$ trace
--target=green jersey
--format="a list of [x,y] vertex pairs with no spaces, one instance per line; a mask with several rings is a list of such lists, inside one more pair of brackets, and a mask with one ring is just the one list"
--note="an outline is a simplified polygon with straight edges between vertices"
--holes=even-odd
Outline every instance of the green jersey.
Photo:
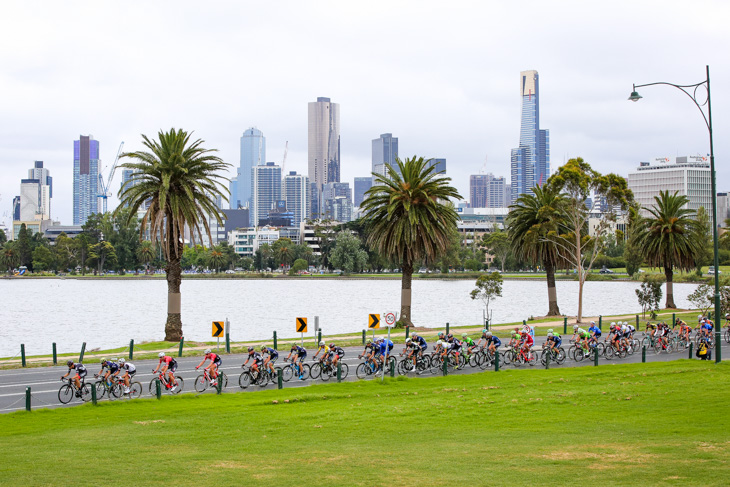
[[465,337],[463,340],[464,343],[470,347],[476,346],[473,340],[469,337]]

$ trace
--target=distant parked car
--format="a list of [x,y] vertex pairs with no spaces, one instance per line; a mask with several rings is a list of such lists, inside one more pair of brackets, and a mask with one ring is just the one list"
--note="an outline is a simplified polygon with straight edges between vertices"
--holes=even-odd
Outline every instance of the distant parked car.
[[224,272],[227,274],[235,274],[235,271],[233,270],[229,270],[231,269],[227,270]]
[[[710,266],[708,270],[708,274],[713,275],[715,274],[715,268],[714,266]],[[721,274],[722,272],[721,270],[717,270],[717,274]]]
[[608,269],[604,267],[598,272],[601,274],[614,274],[614,271],[610,269]]

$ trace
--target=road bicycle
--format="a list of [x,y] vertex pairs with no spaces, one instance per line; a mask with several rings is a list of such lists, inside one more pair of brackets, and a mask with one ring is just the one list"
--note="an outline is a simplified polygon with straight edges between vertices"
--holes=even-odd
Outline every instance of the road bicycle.
[[520,348],[520,349],[517,353],[515,360],[512,361],[513,365],[517,367],[525,364],[526,363],[533,367],[537,361],[537,356],[530,347],[526,352],[524,348]]
[[482,346],[477,353],[478,359],[478,365],[480,369],[484,370],[491,367],[493,365],[495,358],[494,353],[489,350],[488,346]]
[[[311,366],[310,373],[310,377],[314,379],[320,378],[324,381],[328,381],[332,377],[337,377],[337,368],[330,360],[325,360],[325,361],[317,363]],[[346,378],[349,372],[349,366],[341,360],[339,361],[342,379]]]
[[[114,376],[110,376],[108,380],[101,378],[92,385],[96,390],[97,399],[101,399],[108,395],[110,400],[114,400],[120,398],[123,394],[121,389],[116,381]],[[94,378],[99,378],[99,374],[94,374]]]
[[162,391],[166,391],[172,394],[179,394],[183,390],[184,386],[184,379],[178,376],[175,376],[176,386],[170,383],[167,379],[168,372],[164,373],[160,371],[157,377],[153,378],[150,382],[148,388],[150,395],[156,395],[156,380],[159,379]]
[[62,378],[61,380],[67,383],[60,387],[58,394],[59,401],[63,404],[67,404],[75,397],[79,398],[84,402],[91,400],[91,390],[89,385],[84,382],[84,378],[81,378],[79,388],[77,388],[72,377]]
[[275,375],[268,370],[262,370],[262,366],[255,370],[250,367],[247,368],[242,365],[243,371],[239,377],[239,386],[244,389],[252,384],[264,387],[270,382],[276,381]]
[[356,368],[356,377],[359,379],[363,379],[371,375],[377,374],[382,369],[379,362],[375,359],[368,358],[363,362],[359,364]]
[[[214,384],[214,380],[211,378],[209,370],[207,368],[203,370],[203,374],[199,375],[195,381],[194,387],[196,391],[201,393],[205,391],[208,387],[216,388],[218,383]],[[228,378],[226,374],[222,371],[218,371],[218,375],[217,379],[221,381],[221,388],[224,389],[227,387],[228,382]]]
[[403,360],[398,361],[396,369],[400,375],[406,375],[414,370],[414,358],[415,360],[415,372],[420,374],[426,371],[430,368],[430,356],[426,354],[421,355],[419,352],[415,352],[409,356],[407,351],[405,351],[399,356],[407,355]]
[[[302,361],[297,360],[296,362],[285,365],[282,369],[282,375],[283,381],[287,382],[295,377],[301,380],[307,380],[310,376],[311,366],[307,364]],[[287,362],[286,357],[283,361]]]
[[555,363],[559,365],[563,364],[567,357],[566,353],[562,346],[557,348],[558,349],[553,349],[543,344],[543,349],[540,356],[540,360],[543,365],[546,365],[549,356],[550,362]]

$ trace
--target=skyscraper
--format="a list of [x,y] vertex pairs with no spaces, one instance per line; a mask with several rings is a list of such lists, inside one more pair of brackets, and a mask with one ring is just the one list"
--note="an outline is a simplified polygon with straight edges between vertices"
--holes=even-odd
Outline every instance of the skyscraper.
[[391,165],[394,169],[398,170],[395,160],[398,154],[398,138],[392,136],[392,133],[384,133],[386,134],[381,134],[379,138],[372,140],[372,172],[378,174],[386,175],[385,164]]
[[321,197],[322,185],[327,183],[340,181],[340,115],[339,104],[331,102],[329,98],[323,97],[318,97],[316,102],[309,102],[308,107],[308,175],[311,184],[315,185],[316,191],[311,195],[312,205],[312,214],[316,214],[319,210]]
[[446,159],[442,158],[432,158],[425,167],[436,167],[432,174],[439,174],[442,176],[446,176]]
[[474,175],[470,175],[470,208],[499,208],[504,207],[506,184],[505,177],[496,177],[491,173],[486,174]]
[[[37,193],[37,199],[32,203],[39,218],[45,220],[51,218],[52,179],[48,169],[44,168],[43,161],[34,161],[34,167],[28,171],[28,179],[21,181],[21,197],[24,192],[22,188],[26,185],[25,195],[27,200],[28,195]],[[26,207],[26,216],[28,216],[28,202],[21,202],[21,208]],[[32,190],[26,187],[29,184],[34,184],[38,186]],[[31,216],[30,220],[35,219]]]
[[267,162],[266,165],[255,165],[252,170],[253,195],[250,216],[252,226],[259,226],[259,220],[264,219],[268,217],[269,211],[273,209],[276,202],[282,199],[282,186],[281,167],[272,162]]
[[296,174],[296,171],[291,171],[284,178],[282,184],[282,195],[286,202],[286,206],[287,210],[293,213],[293,226],[299,226],[301,222],[309,218],[310,202],[310,185],[308,176]]
[[355,177],[354,182],[354,199],[353,204],[357,207],[361,206],[361,205],[364,200],[365,196],[365,192],[372,187],[372,177]]
[[99,142],[94,140],[92,136],[80,136],[79,140],[74,141],[73,191],[73,225],[83,225],[90,215],[98,212],[99,178]]
[[520,194],[531,193],[531,188],[537,185],[541,186],[546,182],[550,172],[549,161],[549,130],[540,130],[539,115],[539,76],[536,70],[521,71],[521,87],[522,107],[519,146],[511,150],[511,201],[514,202]]
[[259,165],[263,165],[266,160],[266,140],[261,131],[253,127],[251,127],[244,132],[240,140],[240,163],[235,180],[235,184],[231,182],[230,190],[231,188],[230,207],[234,209],[241,207],[251,207],[253,194],[252,179],[252,167]]

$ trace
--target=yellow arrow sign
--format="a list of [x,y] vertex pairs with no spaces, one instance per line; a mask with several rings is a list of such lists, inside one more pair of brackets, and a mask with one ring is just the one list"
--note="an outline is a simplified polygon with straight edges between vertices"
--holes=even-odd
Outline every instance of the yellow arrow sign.
[[302,333],[306,333],[307,331],[307,318],[305,317],[298,317],[300,318],[296,318],[296,331]]
[[369,323],[368,327],[371,329],[376,329],[380,328],[380,314],[369,314]]
[[222,337],[223,335],[224,326],[224,322],[220,321],[216,321],[212,322],[212,337]]

